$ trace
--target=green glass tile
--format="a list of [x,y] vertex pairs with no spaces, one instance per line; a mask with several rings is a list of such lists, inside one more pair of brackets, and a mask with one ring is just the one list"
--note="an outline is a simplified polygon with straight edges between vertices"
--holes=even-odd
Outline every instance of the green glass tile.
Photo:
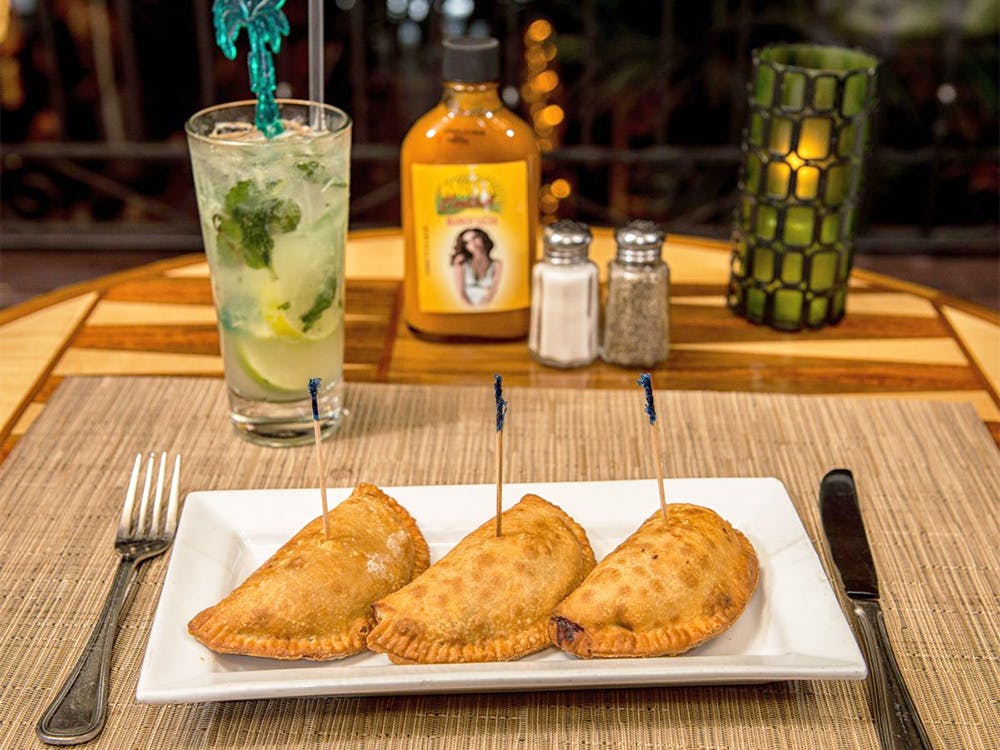
[[774,278],[774,265],[775,255],[774,251],[768,248],[756,248],[752,255],[751,261],[753,278],[759,281],[768,282]]
[[861,73],[857,73],[848,77],[844,85],[844,97],[841,110],[844,116],[849,117],[859,113],[865,108],[868,86],[868,80],[865,74]]
[[841,247],[838,257],[839,261],[837,267],[837,281],[846,282],[852,265],[853,253],[853,248],[849,249],[845,247]]
[[832,244],[838,240],[841,217],[839,213],[833,213],[824,217],[821,223],[820,240],[821,244]]
[[791,173],[791,169],[788,163],[781,161],[775,161],[768,164],[767,170],[766,191],[769,196],[780,198],[786,198],[788,194]]
[[815,79],[814,86],[814,108],[817,110],[832,110],[836,108],[837,96],[837,78],[830,76],[820,76]]
[[779,155],[787,155],[791,151],[792,145],[792,136],[794,128],[794,122],[786,118],[774,118],[771,123],[771,127],[768,147],[770,152]]
[[803,159],[825,159],[830,151],[830,141],[832,129],[832,123],[829,118],[821,117],[809,117],[802,121],[796,150],[799,157]]
[[801,166],[796,170],[795,189],[795,196],[801,200],[811,200],[817,197],[820,173],[820,171],[817,167],[809,166]]
[[845,163],[832,166],[827,170],[826,185],[824,200],[825,205],[830,206],[836,206],[842,203],[848,192],[850,164]]
[[766,301],[766,295],[764,291],[756,288],[747,289],[746,296],[746,309],[748,318],[756,322],[762,322],[763,320]]
[[823,291],[832,288],[834,284],[834,276],[837,265],[837,253],[829,252],[816,253],[811,258],[811,264],[809,280],[809,286],[812,291]]
[[803,263],[803,254],[794,252],[787,252],[782,254],[781,263],[781,279],[784,284],[796,284],[801,283],[802,279]]
[[757,193],[760,183],[761,178],[762,166],[760,159],[752,153],[747,155],[746,162],[746,190],[751,193]]
[[814,232],[815,208],[808,206],[793,206],[788,208],[785,219],[783,238],[786,243],[794,246],[803,247],[811,244]]
[[832,317],[835,319],[841,317],[845,311],[846,295],[846,289],[841,289],[834,293],[832,301]]
[[839,131],[837,151],[838,155],[845,157],[852,155],[857,144],[857,139],[858,125],[854,123],[844,125]]
[[781,89],[781,105],[786,108],[794,110],[802,110],[805,104],[806,75],[801,73],[786,71],[782,74]]
[[810,325],[817,326],[824,322],[829,304],[829,300],[825,297],[815,297],[809,304],[808,321]]
[[749,135],[749,139],[752,144],[760,147],[764,147],[764,119],[762,115],[755,112],[750,116]]
[[798,325],[802,315],[803,303],[803,294],[799,291],[784,289],[779,289],[774,294],[773,320],[775,324]]
[[768,107],[772,106],[775,77],[774,69],[762,65],[757,67],[755,73],[753,91],[753,100],[758,104],[764,107]]
[[758,205],[757,209],[756,224],[756,235],[762,239],[771,240],[775,239],[776,235],[777,219],[778,214],[776,209],[770,206],[764,205]]

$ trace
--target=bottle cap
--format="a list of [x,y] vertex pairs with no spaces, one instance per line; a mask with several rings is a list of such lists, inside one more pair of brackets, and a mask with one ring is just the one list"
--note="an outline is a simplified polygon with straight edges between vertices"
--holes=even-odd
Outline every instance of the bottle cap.
[[443,62],[442,69],[443,79],[447,81],[474,83],[491,82],[499,79],[499,42],[494,38],[455,37],[443,41]]
[[665,231],[654,222],[646,220],[633,220],[616,231],[617,259],[623,262],[632,263],[649,263],[660,259],[661,248],[665,238]]
[[578,263],[586,259],[592,239],[592,232],[587,224],[563,219],[548,225],[544,228],[544,250],[546,259],[554,263]]

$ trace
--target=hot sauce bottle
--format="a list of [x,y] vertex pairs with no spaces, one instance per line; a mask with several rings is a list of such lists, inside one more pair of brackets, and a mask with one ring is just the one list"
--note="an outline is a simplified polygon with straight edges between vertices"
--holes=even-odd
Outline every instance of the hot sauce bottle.
[[504,106],[498,92],[499,46],[495,39],[457,38],[443,42],[443,95],[439,104],[416,121],[403,141],[401,156],[402,214],[405,248],[404,316],[411,329],[430,338],[512,339],[526,335],[530,318],[530,275],[535,253],[540,157],[532,128]]

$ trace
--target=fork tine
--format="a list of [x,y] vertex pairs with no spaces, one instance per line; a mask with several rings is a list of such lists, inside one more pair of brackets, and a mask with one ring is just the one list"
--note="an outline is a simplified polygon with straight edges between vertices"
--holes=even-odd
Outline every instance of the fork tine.
[[164,534],[168,539],[172,538],[176,530],[179,499],[179,482],[181,463],[181,454],[176,455],[170,490]]
[[150,452],[146,471],[146,475],[141,497],[136,529],[136,534],[140,536],[146,533],[148,527],[147,520],[148,503],[152,484],[152,474],[155,461],[155,454]]
[[164,483],[164,475],[167,457],[167,452],[161,452],[156,488],[152,511],[152,518],[150,526],[151,534],[155,535],[159,533],[160,527],[160,520]]
[[142,453],[138,453],[135,460],[128,486],[117,533],[120,538],[129,534],[131,530],[131,519],[134,507],[134,503],[139,473],[141,465]]

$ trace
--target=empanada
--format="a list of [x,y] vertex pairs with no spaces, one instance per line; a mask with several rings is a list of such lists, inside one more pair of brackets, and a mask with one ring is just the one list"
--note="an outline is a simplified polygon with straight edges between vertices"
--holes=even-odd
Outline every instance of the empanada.
[[711,510],[694,504],[668,504],[666,521],[658,509],[641,527],[598,564],[588,578],[555,609],[548,628],[552,642],[560,648],[581,657],[642,657],[680,654],[721,633],[737,619],[747,605],[758,583],[758,563],[755,551],[744,535]]
[[376,625],[368,637],[368,649],[386,653],[395,663],[444,663],[512,660],[548,647],[547,624],[554,607],[585,578],[596,562],[584,530],[560,508],[530,493],[502,515],[502,536],[496,537],[493,518],[464,538],[450,552],[409,585],[375,603]]
[[371,606],[374,601],[408,583],[429,566],[429,549],[413,518],[400,505],[372,484],[359,483],[350,496],[328,513],[329,539],[324,539],[322,516],[310,522],[220,603],[201,612],[188,623],[189,633],[214,651],[280,659],[302,659],[323,660],[339,658],[364,650],[367,635],[374,623]]

